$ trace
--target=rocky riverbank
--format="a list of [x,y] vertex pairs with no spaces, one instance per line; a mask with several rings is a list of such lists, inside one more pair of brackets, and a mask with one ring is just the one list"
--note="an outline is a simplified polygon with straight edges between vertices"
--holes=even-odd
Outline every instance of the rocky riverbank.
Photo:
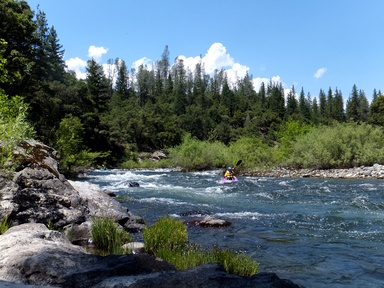
[[276,167],[272,169],[258,170],[254,170],[242,171],[243,175],[249,176],[260,177],[292,178],[319,178],[342,179],[384,179],[384,165],[379,164],[375,164],[372,166],[364,166],[352,168],[344,169],[297,169],[280,167]]
[[145,225],[143,219],[132,214],[116,200],[96,186],[67,180],[58,172],[56,153],[52,148],[35,141],[27,141],[15,152],[21,161],[18,173],[0,173],[0,224],[7,216],[14,226],[0,236],[0,287],[76,287],[81,288],[124,287],[190,287],[266,287],[301,287],[288,280],[282,279],[273,273],[260,273],[251,277],[241,277],[229,274],[220,265],[214,264],[201,266],[185,271],[178,271],[171,264],[146,254],[142,254],[99,256],[90,254],[80,246],[73,244],[90,241],[91,237],[90,229],[93,217],[102,216],[110,216],[121,228],[134,233],[140,231]]

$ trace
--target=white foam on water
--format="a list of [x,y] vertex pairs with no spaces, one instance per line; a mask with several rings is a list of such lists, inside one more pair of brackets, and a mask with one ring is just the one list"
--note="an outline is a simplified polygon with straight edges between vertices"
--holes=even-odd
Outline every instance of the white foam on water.
[[185,202],[170,198],[165,198],[151,197],[149,198],[144,198],[137,200],[138,202],[151,203],[163,203],[175,205],[186,205],[190,203],[186,202]]
[[263,217],[266,217],[267,215],[256,212],[238,212],[230,213],[232,212],[227,212],[225,213],[216,213],[215,216],[220,217],[225,217],[235,219],[241,219],[245,218],[246,219],[250,219],[254,220],[259,219]]

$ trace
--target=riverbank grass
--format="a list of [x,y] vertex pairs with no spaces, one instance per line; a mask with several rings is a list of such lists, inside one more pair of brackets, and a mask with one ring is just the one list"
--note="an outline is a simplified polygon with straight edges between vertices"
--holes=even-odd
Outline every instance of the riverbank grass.
[[218,263],[222,264],[226,271],[229,273],[241,276],[251,276],[258,273],[259,264],[251,260],[251,257],[243,254],[239,254],[234,251],[222,250],[216,247],[206,250],[195,244],[187,243],[188,238],[186,226],[180,221],[169,217],[163,217],[151,227],[147,227],[144,231],[143,236],[146,252],[162,259],[174,265],[177,269],[184,270],[208,263]]
[[134,240],[132,236],[126,231],[118,228],[117,224],[111,218],[105,217],[100,217],[93,219],[91,230],[92,237],[95,247],[106,254],[126,254],[130,252],[122,248],[125,243],[133,242]]
[[7,215],[1,222],[0,225],[0,235],[4,234],[11,226],[11,221]]

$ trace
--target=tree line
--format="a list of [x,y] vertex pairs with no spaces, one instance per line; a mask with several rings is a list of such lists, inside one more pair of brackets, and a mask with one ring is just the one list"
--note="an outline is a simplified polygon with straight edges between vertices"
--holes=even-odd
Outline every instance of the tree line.
[[169,59],[169,47],[165,46],[160,58],[151,67],[141,66],[136,70],[128,68],[125,61],[119,58],[108,60],[109,70],[105,73],[103,67],[94,58],[87,62],[85,80],[77,79],[74,72],[66,70],[63,49],[54,26],[48,26],[47,15],[41,10],[33,11],[25,1],[0,0],[0,83],[1,93],[11,99],[15,96],[22,96],[24,101],[29,107],[28,118],[35,130],[35,137],[58,150],[64,157],[67,167],[98,161],[108,161],[112,166],[136,158],[137,152],[171,148],[182,144],[186,134],[197,140],[222,143],[227,146],[243,138],[255,137],[271,147],[282,141],[281,132],[292,121],[306,125],[317,126],[348,122],[384,125],[384,97],[380,91],[373,90],[372,103],[368,102],[365,92],[354,85],[345,104],[341,90],[336,89],[320,90],[318,97],[313,97],[302,88],[299,93],[293,85],[286,97],[281,82],[262,83],[258,92],[254,88],[250,74],[234,83],[230,82],[224,70],[217,70],[211,75],[205,73],[203,62],[199,62],[193,71],[185,67],[183,60],[177,58],[172,65]]

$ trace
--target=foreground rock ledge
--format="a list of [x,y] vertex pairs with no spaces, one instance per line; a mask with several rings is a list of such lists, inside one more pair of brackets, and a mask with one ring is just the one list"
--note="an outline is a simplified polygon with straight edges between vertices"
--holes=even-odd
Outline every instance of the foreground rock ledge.
[[69,240],[57,231],[48,230],[44,224],[30,223],[12,227],[4,234],[0,236],[0,283],[1,287],[30,287],[24,285],[35,285],[31,287],[60,287],[85,288],[117,287],[121,288],[130,287],[155,287],[159,288],[178,287],[205,287],[209,288],[222,287],[240,287],[244,288],[251,287],[267,288],[278,287],[301,287],[288,280],[280,279],[275,273],[261,273],[251,277],[239,277],[227,273],[217,264],[204,265],[185,271],[178,271],[171,264],[146,254],[130,255],[112,255],[104,257],[95,255],[87,254],[81,247],[71,244]]

